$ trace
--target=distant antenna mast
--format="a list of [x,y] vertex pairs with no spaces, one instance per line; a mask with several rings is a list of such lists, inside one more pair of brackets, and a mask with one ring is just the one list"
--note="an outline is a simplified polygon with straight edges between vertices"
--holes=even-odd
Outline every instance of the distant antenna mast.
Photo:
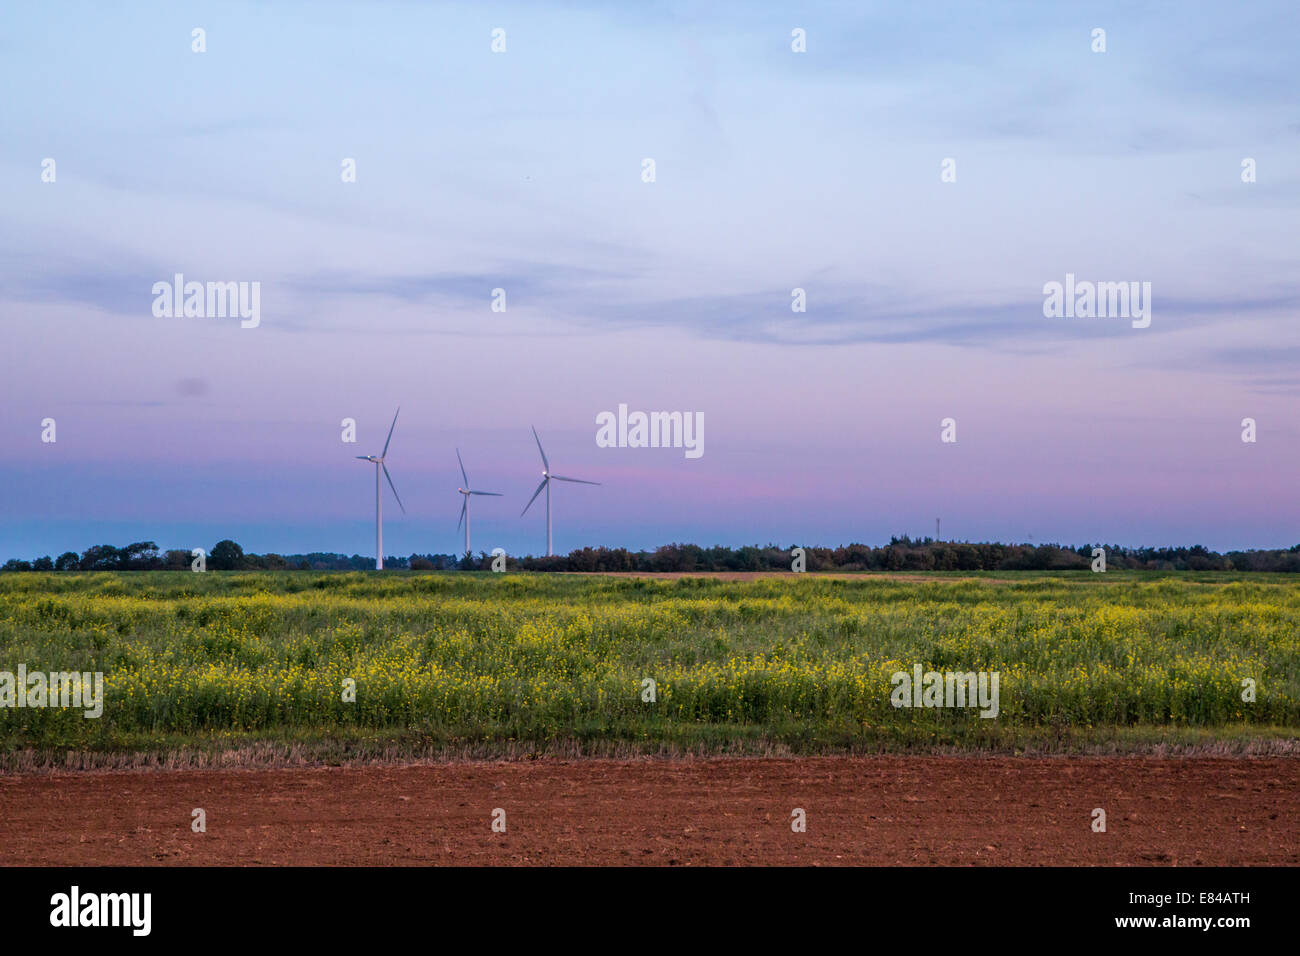
[[940,519],[936,517],[936,541],[940,541]]

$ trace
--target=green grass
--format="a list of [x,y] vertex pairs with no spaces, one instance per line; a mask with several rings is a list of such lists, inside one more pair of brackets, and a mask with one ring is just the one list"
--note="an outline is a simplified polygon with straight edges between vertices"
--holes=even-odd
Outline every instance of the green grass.
[[[1166,748],[1226,752],[1293,752],[1300,727],[1300,583],[1288,575],[1091,573],[864,575],[846,580],[805,575],[740,581],[463,573],[162,572],[126,574],[13,574],[0,576],[0,671],[104,671],[106,688],[103,718],[87,720],[77,710],[0,708],[0,766],[91,765],[249,760],[334,760],[562,753],[789,753],[933,751],[1120,752]],[[964,709],[896,709],[890,705],[890,675],[916,664],[938,671],[998,671],[1001,713],[991,720]],[[1256,681],[1256,701],[1242,701],[1244,678]],[[646,678],[656,681],[656,702],[641,700]],[[342,699],[348,679],[356,682],[355,702]]]

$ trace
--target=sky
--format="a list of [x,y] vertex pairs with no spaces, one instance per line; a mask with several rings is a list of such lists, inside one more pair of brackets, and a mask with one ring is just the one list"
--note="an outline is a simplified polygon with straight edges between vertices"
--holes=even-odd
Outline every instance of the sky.
[[[474,487],[503,493],[472,503],[473,550],[544,553],[545,509],[520,513],[541,477],[534,426],[556,472],[601,483],[554,487],[555,547],[883,543],[896,534],[978,540],[1270,548],[1300,543],[1300,105],[1300,7],[1289,1],[1234,4],[85,3],[5,4],[0,16],[0,560],[144,540],[186,550],[233,537],[249,551],[374,553],[374,467],[354,456],[376,454],[400,405],[387,464],[407,512],[384,490],[384,541],[387,554],[461,551],[458,447]],[[596,416],[619,407],[704,415],[704,455],[688,459],[681,448],[599,447]],[[1046,317],[1044,284],[1077,280],[1151,283],[1151,325],[1136,329],[1127,317]],[[225,316],[156,316],[154,286],[181,272],[187,281],[260,282],[258,326]]]

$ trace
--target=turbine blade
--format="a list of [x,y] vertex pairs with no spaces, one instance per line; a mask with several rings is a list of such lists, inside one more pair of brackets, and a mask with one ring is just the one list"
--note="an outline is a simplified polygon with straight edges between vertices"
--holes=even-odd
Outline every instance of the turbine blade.
[[533,433],[546,469],[549,473],[549,463],[540,442],[540,439],[536,432],[535,427],[533,427]]
[[395,414],[382,454],[381,452],[381,458],[386,457],[386,455],[398,415],[400,412],[400,406]]
[[521,518],[531,506],[531,505],[546,486],[549,478],[545,478],[539,485],[532,497],[521,514]]
[[463,499],[462,507],[456,530],[459,530],[465,519],[467,511],[467,499]]
[[582,483],[594,485],[598,485],[601,483],[577,479],[555,475],[551,475],[550,477],[563,481],[578,483]]
[[385,476],[401,509],[405,514],[405,509],[397,492],[385,465],[386,464],[380,463]]
[[475,490],[467,493],[470,494],[475,495],[498,496],[504,496],[500,493],[495,493]]
[[467,490],[470,486],[458,448],[456,452],[462,475],[464,481],[464,485]]

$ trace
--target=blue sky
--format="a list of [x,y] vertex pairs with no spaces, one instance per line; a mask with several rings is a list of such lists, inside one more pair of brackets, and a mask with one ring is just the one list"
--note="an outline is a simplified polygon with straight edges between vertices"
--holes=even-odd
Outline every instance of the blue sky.
[[[507,494],[476,508],[474,548],[544,548],[544,516],[518,516],[541,470],[528,426],[536,425],[557,470],[604,483],[555,493],[556,550],[591,544],[880,542],[895,533],[929,534],[938,515],[953,538],[1274,547],[1300,542],[1294,491],[1300,444],[1300,249],[1300,113],[1295,100],[1300,11],[1293,3],[1199,4],[301,4],[10,4],[0,15],[0,197],[6,222],[0,237],[0,397],[0,558],[145,538],[186,548],[233,536],[251,550],[372,550],[373,471],[352,457],[377,450],[396,406],[403,406],[389,465],[409,512],[385,505],[385,549],[398,554],[457,549],[457,445],[476,484]],[[1121,319],[1045,319],[1042,286],[1065,277],[1153,283],[1153,323],[1140,331]],[[596,447],[595,416],[618,406],[704,412],[707,453]],[[151,286],[179,271],[191,279],[260,281],[262,323],[153,316]],[[342,418],[358,420],[358,446],[340,442]],[[958,443],[938,441],[943,417],[957,419]],[[1258,442],[1240,441],[1242,418],[1257,419]],[[793,288],[806,289],[807,312],[790,312]],[[57,420],[57,443],[40,442],[45,417]],[[357,182],[340,181],[342,159],[356,159]],[[507,312],[490,311],[492,289],[506,289]],[[792,29],[806,30],[807,53],[791,52]],[[191,52],[192,28],[206,30],[206,53]],[[1093,28],[1106,29],[1107,52],[1091,52]],[[956,159],[957,181],[940,182],[943,159]],[[506,53],[490,51],[492,29],[505,29]],[[1257,182],[1241,182],[1244,157],[1256,160]],[[56,160],[57,181],[41,182],[42,159]],[[656,182],[640,179],[645,157],[656,160]]]

